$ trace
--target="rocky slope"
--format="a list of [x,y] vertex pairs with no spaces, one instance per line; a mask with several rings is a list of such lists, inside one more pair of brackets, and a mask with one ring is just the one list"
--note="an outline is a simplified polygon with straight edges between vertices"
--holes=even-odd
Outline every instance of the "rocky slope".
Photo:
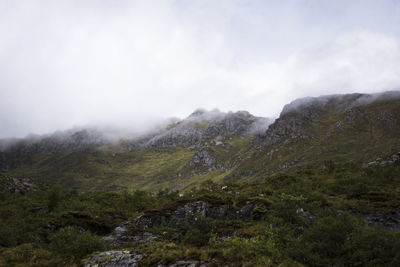
[[208,111],[202,110],[197,110],[186,119],[174,121],[166,126],[135,137],[125,137],[118,139],[111,139],[104,133],[97,129],[86,129],[74,131],[61,132],[45,136],[2,142],[0,154],[0,168],[3,172],[15,177],[24,177],[28,176],[47,184],[56,183],[74,187],[80,190],[112,190],[126,188],[137,188],[157,190],[167,188],[172,190],[198,183],[208,178],[207,173],[212,172],[220,174],[229,170],[235,165],[235,157],[238,152],[246,147],[249,139],[255,134],[266,129],[272,120],[253,116],[246,111],[224,113],[217,110]]
[[[383,156],[388,157],[400,151],[400,140],[398,136],[400,129],[400,92],[388,92],[382,94],[372,95],[358,94],[325,96],[316,98],[299,99],[285,106],[280,116],[263,134],[257,135],[253,142],[258,148],[258,152],[251,159],[256,167],[255,161],[263,162],[264,169],[273,172],[294,168],[311,164],[323,166],[329,161],[335,163],[352,162],[361,165]],[[245,168],[249,168],[249,164],[244,164]]]
[[198,110],[185,119],[174,121],[164,127],[143,135],[116,140],[108,138],[103,132],[95,129],[62,132],[51,135],[12,141],[7,145],[2,141],[0,156],[0,168],[5,175],[16,177],[38,179],[43,183],[57,183],[82,190],[97,190],[140,189],[156,191],[162,189],[175,190],[189,188],[208,179],[219,181],[226,179],[249,181],[256,181],[262,179],[263,175],[288,170],[295,170],[311,164],[323,168],[339,163],[351,162],[361,166],[373,162],[378,158],[387,158],[400,151],[400,140],[398,136],[400,129],[400,92],[387,92],[374,95],[359,94],[337,95],[298,99],[284,107],[279,118],[273,122],[271,119],[256,117],[244,111],[224,113],[217,110],[208,111]]
[[399,140],[400,94],[394,92],[377,95],[355,94],[302,99],[285,106],[279,118],[267,128],[268,120],[255,117],[245,112],[229,113],[197,111],[184,120],[172,122],[166,127],[140,137],[111,140],[102,132],[90,130],[52,135],[34,139],[15,141],[2,148],[2,170],[0,174],[0,266],[282,266],[400,266],[400,144]]

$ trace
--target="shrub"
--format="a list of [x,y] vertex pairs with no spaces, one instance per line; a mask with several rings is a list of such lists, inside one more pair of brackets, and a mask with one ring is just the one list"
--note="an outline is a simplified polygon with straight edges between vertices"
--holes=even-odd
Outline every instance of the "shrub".
[[94,251],[103,249],[103,243],[101,239],[97,236],[87,231],[81,233],[77,228],[73,227],[67,227],[61,229],[57,232],[50,236],[50,249],[56,253],[62,256],[78,258],[82,257]]
[[39,247],[38,245],[27,243],[22,245],[2,251],[0,254],[0,266],[57,266],[59,259],[58,259],[48,251]]
[[212,227],[210,219],[204,217],[199,214],[195,214],[191,216],[187,216],[185,223],[185,234],[182,241],[184,244],[196,246],[200,247],[207,244],[211,236]]
[[319,219],[309,228],[303,234],[297,244],[295,249],[291,251],[292,255],[299,260],[309,265],[316,266],[341,265],[344,255],[346,255],[347,251],[344,245],[356,226],[357,222],[350,214],[342,214],[337,217],[328,217]]

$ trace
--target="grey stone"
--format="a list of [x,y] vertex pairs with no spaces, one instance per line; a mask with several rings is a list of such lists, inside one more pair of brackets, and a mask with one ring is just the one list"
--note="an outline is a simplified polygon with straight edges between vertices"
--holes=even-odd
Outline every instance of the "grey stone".
[[198,261],[178,261],[173,264],[172,264],[167,267],[200,267],[201,263]]
[[163,219],[161,215],[141,215],[134,220],[134,224],[138,227],[144,230],[161,225]]
[[85,264],[85,267],[134,267],[139,266],[139,262],[143,257],[143,255],[128,251],[106,251],[98,254],[94,256],[90,259],[89,263]]
[[164,214],[148,214],[142,215],[136,218],[133,223],[135,226],[143,230],[159,226],[164,223],[171,227],[180,227],[183,225],[190,215],[199,215],[205,217],[215,218],[219,218],[225,216],[229,217],[230,219],[247,220],[251,219],[252,211],[257,207],[255,204],[249,203],[241,207],[234,209],[228,205],[224,205],[214,206],[206,202],[200,201],[191,202],[179,207],[175,210]]
[[353,214],[359,215],[363,216],[367,225],[371,227],[381,227],[388,230],[395,232],[396,232],[400,231],[400,207],[398,207],[390,211],[353,211]]
[[128,222],[124,224],[115,228],[112,234],[103,238],[104,241],[109,244],[113,245],[136,244],[151,242],[160,238],[160,236],[152,233],[146,232],[138,232],[130,233],[130,231],[128,227],[127,226],[132,223]]
[[314,220],[315,219],[315,215],[314,217],[310,212],[304,211],[304,209],[302,208],[300,208],[296,210],[296,212],[299,216],[303,217],[306,221],[310,222]]
[[201,151],[196,151],[192,158],[189,162],[188,165],[191,166],[207,166],[205,167],[211,166],[214,162],[215,160],[207,150],[199,150]]

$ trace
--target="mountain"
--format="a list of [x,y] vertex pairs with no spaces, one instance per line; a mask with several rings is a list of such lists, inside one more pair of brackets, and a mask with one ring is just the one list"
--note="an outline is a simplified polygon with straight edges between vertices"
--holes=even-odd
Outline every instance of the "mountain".
[[374,95],[360,94],[337,95],[298,99],[284,107],[279,118],[262,134],[256,136],[254,143],[258,150],[244,166],[245,169],[255,169],[263,173],[266,172],[271,173],[284,170],[302,167],[309,165],[322,166],[326,163],[350,163],[361,164],[373,161],[377,158],[390,156],[400,151],[400,140],[398,134],[400,130],[400,92],[388,92]]
[[224,113],[217,110],[197,110],[183,120],[173,119],[145,134],[121,133],[114,129],[82,128],[41,136],[31,136],[25,139],[1,140],[0,148],[0,266],[263,266],[400,266],[400,91],[372,95],[362,94],[335,95],[298,99],[285,106],[277,120],[257,117],[244,111]]
[[162,189],[172,190],[190,188],[208,179],[216,181],[229,180],[258,181],[266,175],[284,171],[294,171],[311,165],[325,167],[332,164],[353,163],[361,166],[382,157],[388,157],[400,151],[400,140],[398,136],[400,129],[400,92],[388,92],[374,95],[360,94],[336,95],[304,98],[296,100],[284,107],[279,117],[275,120],[254,116],[244,111],[224,113],[217,110],[208,111],[199,109],[183,120],[175,120],[163,127],[139,136],[115,139],[108,138],[107,134],[95,128],[74,130],[43,136],[10,141],[4,140],[0,143],[3,148],[0,154],[0,167],[4,175],[32,179],[44,184],[60,184],[80,190],[102,190],[139,189],[155,191]]
[[249,146],[251,137],[256,133],[266,129],[273,120],[254,116],[245,111],[224,113],[217,110],[208,111],[202,110],[197,110],[185,119],[171,122],[166,126],[136,137],[123,138],[111,140],[106,134],[95,128],[66,131],[44,136],[10,141],[4,140],[0,154],[0,168],[6,175],[16,177],[28,177],[43,184],[59,184],[77,189],[81,191],[90,190],[117,190],[125,188],[130,189],[158,190],[166,188],[170,190],[192,186],[210,178],[221,179],[237,164],[236,156]]

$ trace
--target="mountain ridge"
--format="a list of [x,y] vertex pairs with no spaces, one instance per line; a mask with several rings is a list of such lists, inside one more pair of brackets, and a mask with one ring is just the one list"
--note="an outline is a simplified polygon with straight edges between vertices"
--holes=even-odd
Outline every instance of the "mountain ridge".
[[97,129],[80,129],[76,131],[60,132],[40,138],[18,140],[0,153],[0,168],[4,174],[36,179],[46,182],[60,181],[65,185],[93,190],[110,190],[106,188],[137,188],[148,190],[189,188],[207,179],[218,181],[231,179],[247,181],[257,181],[265,175],[279,172],[283,170],[296,170],[310,164],[321,165],[328,161],[339,163],[352,162],[361,165],[381,156],[385,157],[400,151],[400,143],[396,133],[400,131],[400,92],[396,91],[372,95],[364,94],[335,95],[298,99],[285,106],[279,117],[275,120],[254,116],[245,111],[231,112],[226,113],[215,110],[208,111],[200,109],[195,111],[185,119],[172,121],[167,125],[147,134],[132,138],[122,138],[116,141],[109,139]]
[[81,130],[66,135],[60,132],[55,136],[23,141],[10,149],[0,153],[0,238],[0,266],[123,266],[127,264],[145,266],[279,266],[353,266],[399,266],[400,240],[400,124],[400,96],[374,97],[358,94],[298,100],[286,106],[280,117],[271,124],[246,112],[225,113],[197,110],[186,119],[171,121],[168,125],[145,136],[111,142],[95,131]]

